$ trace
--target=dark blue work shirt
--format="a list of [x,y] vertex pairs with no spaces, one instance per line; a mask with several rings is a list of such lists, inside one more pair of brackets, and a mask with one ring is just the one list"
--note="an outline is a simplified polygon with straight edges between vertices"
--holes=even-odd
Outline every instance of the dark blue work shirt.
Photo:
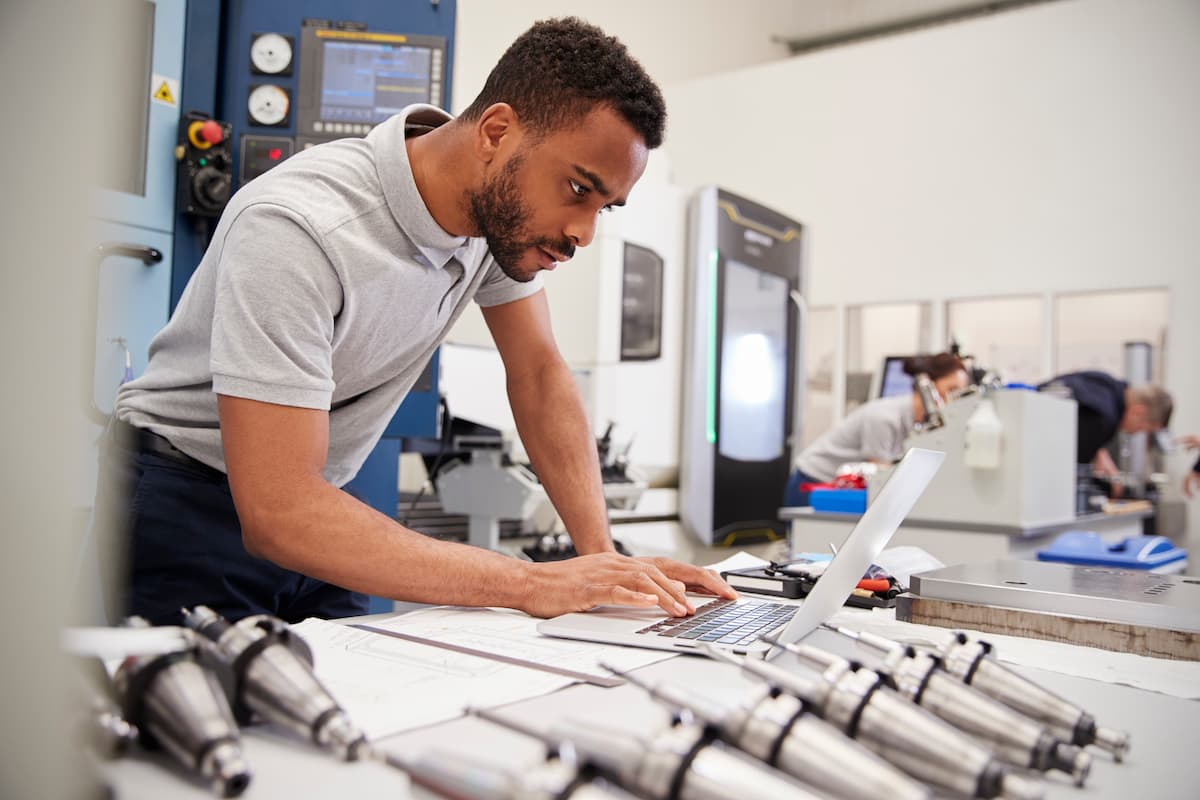
[[1091,463],[1097,452],[1116,436],[1126,409],[1125,394],[1127,383],[1100,371],[1084,371],[1058,376],[1037,387],[1042,389],[1051,384],[1060,384],[1070,389],[1078,405],[1077,462],[1081,464]]

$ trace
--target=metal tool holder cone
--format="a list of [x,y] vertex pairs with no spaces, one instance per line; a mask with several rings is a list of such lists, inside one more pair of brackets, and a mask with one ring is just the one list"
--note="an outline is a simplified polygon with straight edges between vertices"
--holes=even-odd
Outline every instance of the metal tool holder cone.
[[215,676],[200,664],[199,650],[198,646],[152,656],[130,656],[123,661],[114,674],[113,684],[125,718],[139,729],[141,742],[149,747],[160,746],[186,767],[209,782],[214,791],[224,797],[233,797],[242,793],[250,783],[251,772],[242,752],[240,736],[224,691]]
[[463,753],[439,749],[427,750],[410,759],[391,753],[379,756],[388,765],[406,772],[413,783],[449,800],[568,800],[633,800],[637,797],[596,775],[589,765],[577,763],[570,751],[561,754],[551,747],[543,763],[518,769],[509,769]]
[[722,705],[695,691],[661,682],[653,683],[603,663],[604,668],[646,691],[650,696],[669,708],[685,711],[718,733],[722,740],[833,797],[855,800],[862,797],[888,796],[894,800],[929,800],[932,791],[822,720],[797,697],[766,686],[756,689],[737,705]]
[[544,735],[492,712],[477,710],[476,714],[487,720],[546,742],[557,749],[569,748],[595,768],[599,774],[646,800],[814,800],[820,796],[789,776],[717,741],[714,733],[699,724],[674,724],[648,737],[578,719],[561,720]]
[[255,615],[232,624],[204,605],[183,611],[185,624],[213,642],[212,649],[227,681],[231,682],[235,713],[244,724],[256,714],[266,720],[279,724],[347,761],[357,760],[369,746],[365,736],[313,673],[311,651],[301,638],[292,634],[284,621],[267,615]]
[[[946,671],[939,656],[868,634],[826,624],[827,629],[854,640],[876,652],[881,660],[874,670],[903,695],[961,730],[984,740],[1003,759],[1013,765],[1040,771],[1057,770],[1069,774],[1077,785],[1082,786],[1090,772],[1091,758],[1083,749],[1059,738],[1045,725],[971,687]],[[803,662],[818,669],[828,669],[839,656],[804,645],[783,645]]]
[[961,732],[882,685],[878,676],[868,670],[832,670],[811,678],[799,675],[769,662],[739,657],[706,645],[701,650],[711,657],[738,665],[746,672],[810,703],[822,718],[911,776],[938,789],[966,797],[1035,800],[1044,796],[1043,784],[1014,773],[998,761],[992,752]]
[[963,682],[1031,718],[1047,725],[1054,734],[1080,747],[1092,745],[1109,752],[1117,763],[1123,760],[1130,747],[1129,733],[1097,725],[1093,716],[1081,708],[1019,674],[996,659],[992,647],[988,642],[973,638],[962,632],[957,632],[937,649],[948,672]]

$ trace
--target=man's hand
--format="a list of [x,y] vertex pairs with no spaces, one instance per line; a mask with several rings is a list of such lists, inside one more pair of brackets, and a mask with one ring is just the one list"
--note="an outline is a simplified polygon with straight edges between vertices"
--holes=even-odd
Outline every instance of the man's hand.
[[530,565],[531,580],[521,609],[534,616],[547,618],[570,612],[585,611],[600,605],[615,605],[648,608],[658,607],[671,616],[685,616],[695,611],[684,596],[688,589],[710,592],[733,600],[737,593],[712,571],[663,558],[632,558],[613,553],[601,553],[576,557],[565,561]]
[[1096,454],[1092,462],[1093,472],[1097,477],[1112,478],[1119,478],[1120,472],[1107,449],[1101,448]]
[[[680,562],[667,558],[640,557],[635,560],[653,565],[670,578],[685,584],[687,591],[697,593],[712,594],[732,600],[737,598],[737,592],[712,570]],[[694,608],[688,609],[694,613]]]
[[1108,479],[1110,483],[1110,495],[1114,498],[1121,498],[1124,493],[1124,486],[1121,482],[1121,473],[1110,454],[1104,447],[1097,451],[1092,463],[1094,476]]

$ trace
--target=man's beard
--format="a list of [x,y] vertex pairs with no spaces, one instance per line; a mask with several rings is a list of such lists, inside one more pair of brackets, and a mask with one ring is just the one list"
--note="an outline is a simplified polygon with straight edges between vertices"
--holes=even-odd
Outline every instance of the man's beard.
[[523,153],[516,153],[504,166],[496,176],[487,181],[481,189],[468,195],[468,209],[473,225],[485,239],[491,254],[504,273],[513,280],[519,282],[530,282],[538,272],[537,268],[523,269],[519,263],[523,255],[531,248],[539,247],[568,257],[574,254],[574,246],[567,238],[556,242],[548,238],[532,238],[527,229],[532,215],[528,206],[522,199],[517,184],[517,173],[524,160]]

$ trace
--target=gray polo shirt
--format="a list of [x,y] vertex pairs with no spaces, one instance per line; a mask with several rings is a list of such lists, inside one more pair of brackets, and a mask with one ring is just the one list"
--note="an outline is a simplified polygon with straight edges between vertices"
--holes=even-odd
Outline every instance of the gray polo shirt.
[[299,153],[237,192],[224,212],[211,243],[168,324],[152,339],[146,373],[120,389],[115,410],[118,418],[164,436],[186,454],[224,471],[216,394],[329,411],[329,444],[324,477],[338,487],[353,478],[440,342],[471,299],[485,307],[519,300],[541,290],[541,278],[521,284],[502,274],[482,239],[451,236],[437,224],[417,192],[404,141],[451,119],[435,106],[413,105],[373,130],[366,138],[336,141]]
[[850,413],[843,421],[817,439],[796,458],[796,468],[807,475],[822,481],[831,481],[842,464],[867,460],[886,462],[894,461],[903,455],[905,440],[915,427],[912,394],[905,394],[877,400],[863,404]]

